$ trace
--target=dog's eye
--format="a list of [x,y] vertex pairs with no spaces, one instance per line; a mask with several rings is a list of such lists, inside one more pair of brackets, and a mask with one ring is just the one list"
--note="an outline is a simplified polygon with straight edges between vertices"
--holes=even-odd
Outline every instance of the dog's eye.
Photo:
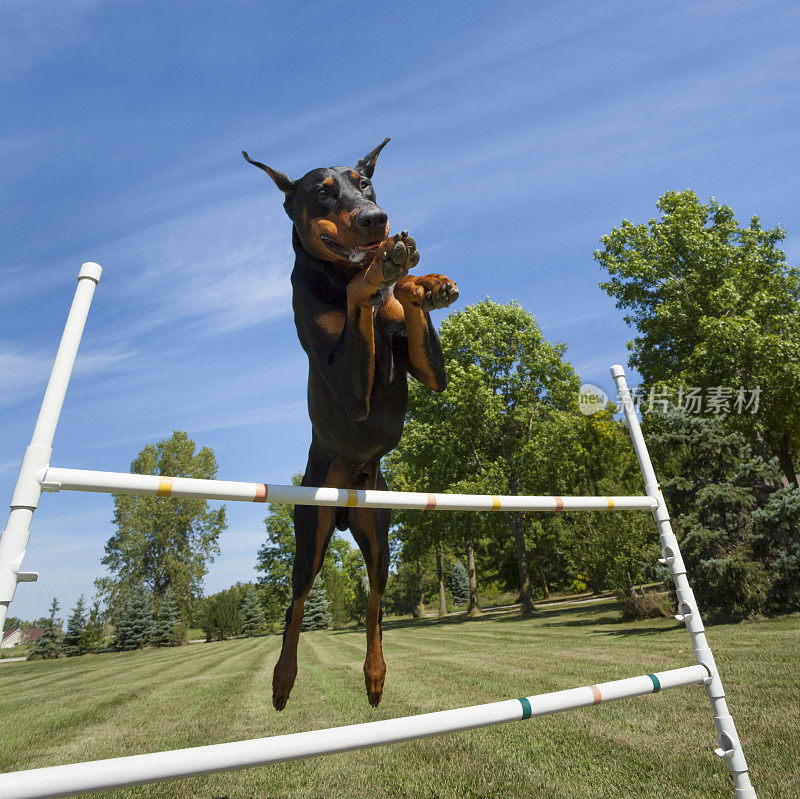
[[369,188],[371,184],[368,180],[364,179],[363,178],[360,182],[360,188],[365,190],[365,189]]
[[328,195],[329,191],[328,187],[324,186],[320,186],[316,189],[316,193],[320,195]]

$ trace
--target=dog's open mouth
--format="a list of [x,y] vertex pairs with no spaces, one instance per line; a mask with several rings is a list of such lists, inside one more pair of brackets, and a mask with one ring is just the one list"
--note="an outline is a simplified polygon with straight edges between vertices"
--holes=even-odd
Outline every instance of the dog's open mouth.
[[347,247],[325,236],[321,236],[320,239],[327,249],[337,255],[346,257],[352,262],[356,262],[360,261],[365,257],[367,253],[376,249],[380,246],[380,242],[376,242],[368,245],[361,245],[354,247]]

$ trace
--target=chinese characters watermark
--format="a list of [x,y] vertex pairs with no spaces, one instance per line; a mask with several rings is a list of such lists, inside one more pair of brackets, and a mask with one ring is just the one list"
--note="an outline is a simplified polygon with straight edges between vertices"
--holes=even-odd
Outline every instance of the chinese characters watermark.
[[[634,388],[628,392],[637,412],[659,412],[664,413],[671,408],[690,414],[728,415],[732,413],[741,414],[745,413],[754,414],[758,412],[761,390],[760,385],[752,389],[741,386],[737,389],[724,386],[713,386],[705,388],[685,386],[681,385],[675,390],[654,387],[650,389]],[[579,390],[578,403],[580,411],[585,415],[591,415],[605,408],[609,400],[608,395],[600,388],[591,384],[583,384]],[[617,397],[616,405],[621,405],[621,398]]]

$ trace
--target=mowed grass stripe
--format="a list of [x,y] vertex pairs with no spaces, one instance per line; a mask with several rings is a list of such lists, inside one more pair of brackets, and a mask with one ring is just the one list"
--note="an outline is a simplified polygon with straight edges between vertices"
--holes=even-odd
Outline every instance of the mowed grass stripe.
[[[80,671],[85,676],[80,690],[75,690],[75,680],[52,679],[46,689],[35,691],[37,705],[48,707],[49,712],[32,714],[27,724],[17,726],[0,744],[0,769],[28,767],[25,763],[8,765],[7,754],[31,752],[35,741],[48,742],[57,749],[66,745],[69,751],[80,746],[88,726],[98,724],[109,718],[117,719],[127,704],[140,702],[160,685],[169,685],[187,664],[196,669],[203,668],[204,663],[216,663],[219,658],[210,652],[203,657],[170,660],[162,650],[97,656],[29,664],[36,668],[44,667],[55,675],[58,669]],[[99,668],[100,678],[95,680],[91,665],[93,659],[113,656],[121,661],[116,669]],[[54,752],[52,764],[69,761],[69,757],[62,761]],[[5,696],[4,706],[16,695],[12,693]],[[9,707],[2,707],[2,713],[8,712]],[[125,669],[126,660],[130,668]]]
[[[69,678],[70,694],[101,708],[95,722],[77,721],[79,729],[60,728],[61,743],[25,735],[28,765],[46,765],[57,752],[59,761],[77,759],[232,740],[394,717],[570,687],[692,663],[693,657],[686,632],[669,619],[627,624],[609,618],[609,605],[522,618],[512,612],[488,613],[477,621],[427,620],[419,624],[387,622],[384,643],[388,672],[383,704],[376,711],[368,707],[363,680],[365,630],[304,633],[301,638],[298,679],[286,711],[277,714],[271,707],[271,673],[280,645],[279,636],[146,652],[11,666],[0,677],[47,664],[53,684],[47,688],[48,703],[38,704],[39,690],[24,684],[0,705],[0,746],[7,763],[15,757],[8,744],[30,720],[29,708],[35,706],[47,717],[62,675]],[[714,726],[703,690],[692,687],[553,716],[358,752],[115,792],[111,797],[214,798],[381,796],[394,797],[609,797],[723,797],[732,793],[726,766],[713,755]],[[796,659],[800,617],[796,615],[763,623],[715,627],[709,630],[761,798],[799,795],[800,687],[785,678],[786,665]],[[128,672],[102,663],[106,657],[133,664]],[[110,709],[105,703],[118,693],[125,701]],[[94,664],[104,675],[95,691]]]

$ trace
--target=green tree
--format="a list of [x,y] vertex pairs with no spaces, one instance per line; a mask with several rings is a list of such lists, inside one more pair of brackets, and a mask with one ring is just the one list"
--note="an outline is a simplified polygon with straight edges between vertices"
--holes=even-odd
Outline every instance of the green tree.
[[161,598],[155,616],[151,643],[158,647],[173,646],[180,642],[181,632],[179,628],[180,618],[180,609],[172,590],[168,587]]
[[468,602],[470,590],[469,581],[467,570],[459,559],[455,559],[451,573],[451,592],[454,604],[460,605]]
[[333,620],[329,610],[329,605],[323,581],[317,579],[314,584],[306,600],[304,608],[304,614],[301,629],[303,631],[322,629],[326,629],[332,626]]
[[243,634],[249,636],[257,635],[264,632],[267,621],[266,616],[257,591],[254,586],[249,585],[244,594],[244,598],[241,606],[242,630]]
[[[211,510],[207,501],[200,498],[178,499],[142,496],[114,495],[116,532],[106,544],[102,563],[113,575],[97,581],[98,590],[109,606],[112,619],[116,619],[128,593],[141,584],[145,584],[159,601],[170,587],[179,607],[182,619],[187,620],[194,604],[202,594],[202,580],[214,555],[219,554],[218,537],[226,527],[225,507]],[[171,437],[145,447],[131,464],[131,473],[210,479],[216,478],[217,466],[213,451],[206,446],[196,451],[196,445],[185,432],[175,431]]]
[[[265,520],[267,539],[258,552],[256,570],[260,573],[259,584],[263,597],[268,619],[274,622],[283,622],[286,604],[292,593],[291,577],[295,548],[292,505],[271,504],[269,513]],[[334,625],[340,627],[356,616],[363,588],[359,575],[366,573],[355,566],[355,550],[334,532],[330,541],[320,573],[325,589]],[[300,485],[303,473],[297,473],[292,476],[292,485]],[[358,560],[363,560],[358,552]]]
[[[777,246],[786,236],[781,228],[765,229],[755,216],[746,227],[739,227],[731,209],[713,199],[702,204],[694,191],[664,193],[657,204],[661,217],[639,225],[626,221],[600,240],[604,248],[595,253],[596,260],[606,269],[611,279],[601,285],[628,314],[624,320],[637,328],[637,336],[629,343],[630,365],[638,370],[648,388],[663,384],[676,391],[680,385],[724,389],[731,410],[735,410],[739,389],[760,390],[757,414],[742,401],[728,421],[746,432],[765,459],[777,457],[786,482],[798,487],[798,454],[800,450],[800,416],[796,409],[800,388],[800,270],[787,265],[784,254]],[[754,396],[744,395],[749,404]]]
[[118,649],[127,651],[144,647],[152,642],[154,626],[152,610],[152,596],[150,591],[141,583],[130,591],[123,606],[114,631],[114,646]]
[[[436,565],[437,584],[432,589],[439,594],[439,614],[446,615],[446,592],[444,588],[444,573],[438,568],[443,546],[445,550],[465,549],[469,566],[470,600],[468,615],[480,614],[477,598],[477,571],[475,559],[475,542],[481,544],[497,529],[496,516],[472,513],[443,513],[429,514],[401,510],[393,513],[394,532],[392,537],[399,562],[413,562],[416,578],[410,572],[397,566],[392,593],[396,613],[412,613],[417,619],[425,616],[426,579],[424,565],[429,553],[440,550]],[[460,472],[454,468],[450,453],[443,452],[449,442],[441,442],[440,456],[427,460],[416,457],[413,445],[407,447],[401,442],[401,446],[384,460],[383,468],[389,484],[394,490],[427,492],[433,488],[460,493],[480,493],[484,486],[473,478],[458,480]],[[412,402],[405,434],[417,440],[438,425],[450,424],[437,405],[428,403],[428,398],[418,396],[417,388],[412,387]],[[473,468],[472,456],[468,455],[465,471]],[[417,399],[424,403],[422,411],[417,406]],[[429,445],[429,451],[434,451],[435,445]],[[413,593],[414,601],[408,605]]]
[[84,595],[81,595],[78,600],[72,613],[68,620],[66,631],[62,640],[62,651],[64,655],[68,657],[82,655],[85,651],[83,647],[85,634],[86,617],[85,610],[85,600]]
[[27,660],[48,659],[54,659],[61,656],[61,640],[62,636],[61,621],[55,615],[60,609],[57,599],[53,598],[50,609],[50,615],[40,621],[43,634],[33,642],[27,656]]
[[[282,622],[286,604],[292,593],[292,568],[295,550],[295,543],[293,523],[293,506],[283,504],[271,503],[265,521],[267,539],[257,553],[256,570],[260,574],[258,582],[261,589],[266,613],[270,622]],[[302,473],[297,473],[292,476],[292,485],[299,485],[302,478]]]
[[[648,512],[618,514],[597,512],[544,519],[547,524],[562,523],[567,552],[561,555],[572,559],[571,580],[584,579],[595,592],[613,588],[624,597],[631,597],[634,583],[654,574],[653,570],[657,557],[658,533]],[[617,407],[609,402],[607,407],[589,416],[583,417],[578,428],[578,444],[577,457],[580,465],[574,493],[595,496],[634,495],[643,493],[642,477],[625,423],[615,417]]]
[[[440,394],[422,390],[413,383],[409,392],[409,417],[403,439],[394,458],[405,462],[404,475],[429,481],[427,490],[461,490],[468,485],[481,494],[541,494],[568,493],[563,489],[573,484],[578,465],[574,456],[577,398],[580,381],[571,366],[563,360],[565,345],[546,342],[532,316],[516,303],[500,304],[487,300],[447,317],[440,334],[449,380],[448,390]],[[529,551],[523,514],[504,510],[500,515],[511,532],[523,613],[534,610],[529,570]]]
[[345,578],[347,589],[346,601],[347,617],[360,623],[365,619],[368,601],[368,581],[366,567],[361,552],[355,549],[349,548],[343,557],[341,571]]

